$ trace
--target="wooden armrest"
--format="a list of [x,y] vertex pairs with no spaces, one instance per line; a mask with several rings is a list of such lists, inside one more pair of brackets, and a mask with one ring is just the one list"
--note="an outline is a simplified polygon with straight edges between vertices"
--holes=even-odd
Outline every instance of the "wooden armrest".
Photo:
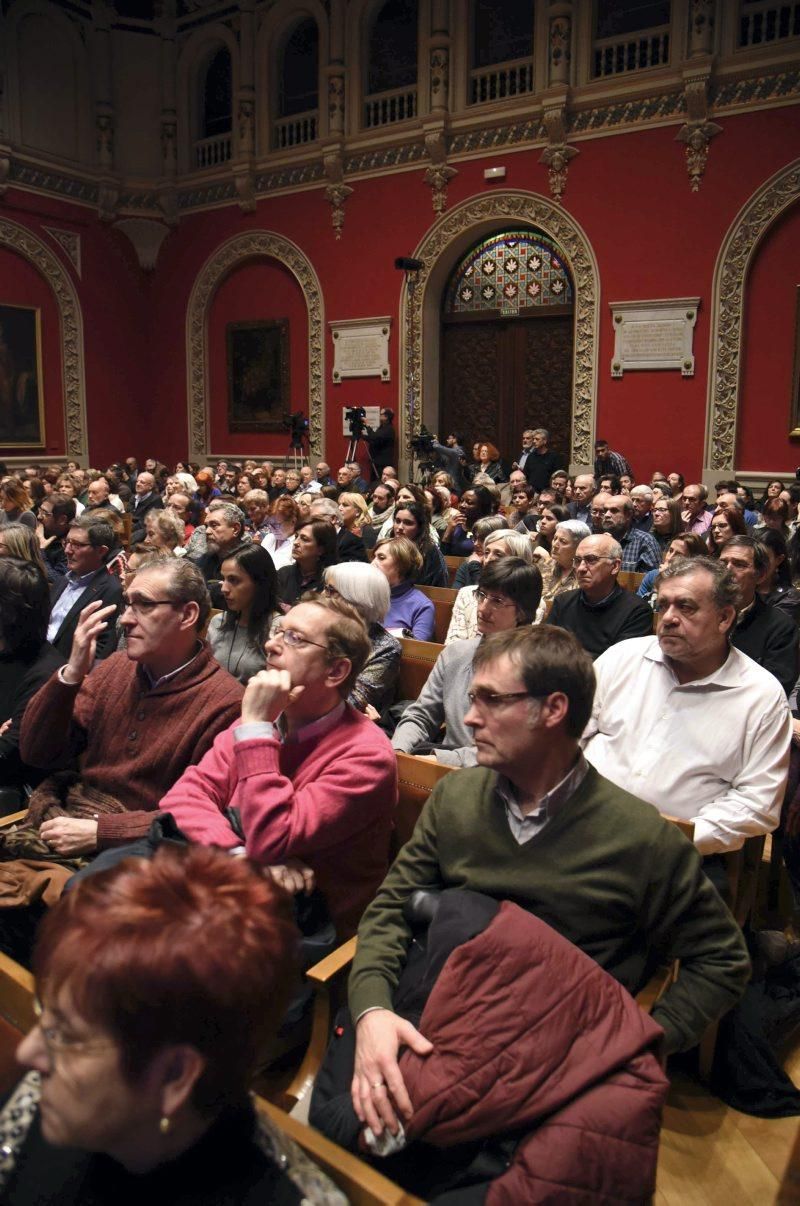
[[306,974],[307,978],[316,984],[325,985],[335,976],[345,969],[355,956],[357,940],[354,936],[308,970]]
[[677,967],[677,960],[670,965],[665,965],[656,969],[648,983],[637,993],[635,998],[637,1003],[644,1012],[649,1013],[660,998],[675,979]]
[[9,827],[25,819],[28,811],[26,808],[22,810],[0,818],[0,828],[4,828]]

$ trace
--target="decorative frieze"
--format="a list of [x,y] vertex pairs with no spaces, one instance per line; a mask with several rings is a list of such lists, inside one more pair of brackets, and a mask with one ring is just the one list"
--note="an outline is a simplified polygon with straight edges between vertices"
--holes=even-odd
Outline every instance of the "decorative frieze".
[[81,236],[75,232],[47,226],[42,227],[59,245],[75,269],[79,277],[82,275],[81,266]]

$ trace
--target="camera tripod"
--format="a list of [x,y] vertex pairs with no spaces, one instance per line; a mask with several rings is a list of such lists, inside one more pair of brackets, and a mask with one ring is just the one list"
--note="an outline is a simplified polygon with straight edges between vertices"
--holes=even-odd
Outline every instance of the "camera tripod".
[[372,480],[376,480],[378,476],[371,454],[369,444],[363,434],[363,427],[350,424],[350,438],[347,449],[345,458],[346,462],[357,462],[359,458],[358,448],[361,443],[364,447],[364,454],[369,463],[372,473]]
[[292,433],[287,450],[286,460],[290,468],[299,471],[305,464],[309,463],[310,441],[307,432],[297,433],[299,434]]

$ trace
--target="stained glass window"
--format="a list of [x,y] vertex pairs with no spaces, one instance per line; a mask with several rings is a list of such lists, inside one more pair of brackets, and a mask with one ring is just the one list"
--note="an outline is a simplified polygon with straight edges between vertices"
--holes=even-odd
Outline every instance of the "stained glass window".
[[571,306],[573,302],[573,289],[569,272],[557,246],[543,235],[527,231],[512,231],[492,236],[470,251],[456,268],[446,294],[445,312],[449,314],[492,312],[513,315],[531,307]]

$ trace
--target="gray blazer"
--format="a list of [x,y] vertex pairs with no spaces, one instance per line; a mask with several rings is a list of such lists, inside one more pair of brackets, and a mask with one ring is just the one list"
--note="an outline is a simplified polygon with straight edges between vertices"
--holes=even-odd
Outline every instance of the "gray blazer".
[[[467,695],[472,677],[472,658],[482,638],[478,636],[447,645],[439,655],[419,698],[406,709],[392,737],[393,749],[408,753],[427,753],[432,744],[438,761],[453,766],[477,766],[476,752],[472,739],[472,732],[463,722],[469,707]],[[444,735],[440,732],[443,722],[447,728]]]

